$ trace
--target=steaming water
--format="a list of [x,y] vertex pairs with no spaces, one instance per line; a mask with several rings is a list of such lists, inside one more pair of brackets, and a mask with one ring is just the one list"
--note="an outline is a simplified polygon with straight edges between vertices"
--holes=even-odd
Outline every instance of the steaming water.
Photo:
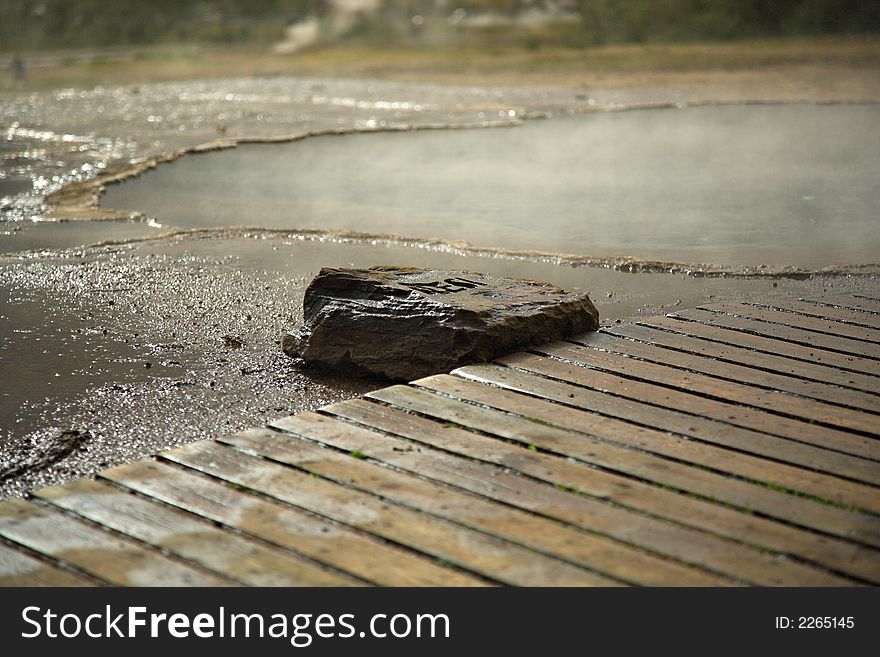
[[663,111],[636,111],[527,122],[524,126],[486,130],[385,133],[322,137],[281,145],[249,145],[230,150],[183,158],[109,190],[102,204],[106,208],[144,211],[166,226],[194,227],[246,225],[279,228],[339,228],[466,241],[477,245],[601,256],[627,255],[642,258],[740,265],[768,264],[813,267],[878,260],[880,225],[875,211],[880,204],[880,108],[873,106],[715,106]]

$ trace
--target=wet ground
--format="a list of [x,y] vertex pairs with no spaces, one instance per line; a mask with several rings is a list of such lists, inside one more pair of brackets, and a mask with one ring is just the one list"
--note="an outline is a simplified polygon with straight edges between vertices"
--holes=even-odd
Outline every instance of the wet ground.
[[[278,137],[304,130],[338,128],[372,129],[401,125],[457,125],[515,121],[536,111],[568,112],[687,101],[686,93],[636,91],[588,94],[552,89],[525,90],[460,88],[319,80],[251,79],[58,92],[0,97],[0,118],[5,134],[0,195],[0,340],[0,495],[19,495],[35,487],[78,476],[173,445],[236,430],[364,392],[383,382],[322,379],[296,371],[277,346],[280,335],[300,322],[302,289],[321,266],[396,264],[457,267],[552,281],[567,288],[591,291],[604,322],[712,301],[820,292],[827,288],[877,290],[876,280],[865,276],[795,280],[706,278],[658,273],[631,274],[598,267],[572,266],[564,259],[469,251],[452,244],[411,239],[349,238],[286,229],[361,227],[355,208],[380,204],[382,186],[357,199],[346,183],[343,199],[335,199],[334,186],[324,186],[312,206],[325,214],[275,212],[283,229],[274,232],[221,229],[162,237],[171,227],[274,224],[253,220],[259,178],[235,190],[212,216],[192,219],[190,202],[173,198],[160,220],[52,222],[43,197],[67,184],[167,152],[219,139]],[[111,190],[104,203],[183,167],[198,178],[202,164],[219,173],[224,157],[307,157],[316,166],[301,166],[297,202],[319,181],[341,169],[349,176],[358,176],[357,157],[369,157],[370,148],[388,138],[405,151],[426,138],[437,151],[468,157],[468,139],[529,139],[532,123],[516,128],[314,138],[287,145],[252,146],[180,159]],[[515,230],[492,231],[485,216],[472,221],[482,232],[444,235],[490,247],[526,244],[530,249],[555,247],[517,240]],[[811,256],[806,261],[861,260],[869,239],[849,240],[837,234],[827,258]],[[374,227],[416,237],[405,211],[380,205],[396,222]],[[425,226],[426,230],[468,210],[452,205]],[[539,123],[565,134],[581,117]],[[650,112],[651,121],[677,121],[683,112]],[[438,175],[436,195],[456,180]],[[588,235],[563,250],[576,252],[590,241]],[[147,194],[126,209],[146,211]],[[604,125],[619,114],[589,114]],[[873,110],[860,107],[835,107],[856,114]],[[492,195],[505,193],[500,182]]]

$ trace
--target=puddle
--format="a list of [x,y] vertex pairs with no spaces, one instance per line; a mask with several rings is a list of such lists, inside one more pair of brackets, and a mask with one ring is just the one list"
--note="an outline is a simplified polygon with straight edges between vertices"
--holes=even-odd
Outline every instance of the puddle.
[[875,261],[880,250],[880,227],[875,214],[880,198],[876,182],[880,176],[880,106],[779,106],[696,107],[677,110],[608,113],[530,122],[518,127],[457,131],[429,131],[316,137],[290,144],[246,145],[230,150],[187,156],[108,189],[102,207],[146,212],[165,227],[256,226],[270,228],[343,229],[466,242],[476,245],[604,257],[613,256],[731,265],[790,265],[807,268]]

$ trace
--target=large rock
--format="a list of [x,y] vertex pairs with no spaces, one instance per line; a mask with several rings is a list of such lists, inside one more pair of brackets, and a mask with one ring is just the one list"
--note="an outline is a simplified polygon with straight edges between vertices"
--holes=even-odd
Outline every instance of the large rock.
[[294,334],[285,336],[282,343],[285,353],[337,373],[382,376],[392,379],[412,379],[443,372],[465,364],[486,361],[534,344],[547,342],[598,329],[598,314],[587,294],[572,294],[545,282],[502,278],[469,271],[443,271],[387,266],[365,269],[323,269],[307,288],[304,299],[305,325]]

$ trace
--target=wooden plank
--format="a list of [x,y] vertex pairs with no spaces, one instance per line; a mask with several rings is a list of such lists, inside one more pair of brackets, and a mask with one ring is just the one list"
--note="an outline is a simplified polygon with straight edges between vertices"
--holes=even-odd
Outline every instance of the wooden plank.
[[0,587],[75,587],[94,586],[100,582],[64,569],[46,561],[28,555],[4,544],[0,544]]
[[700,440],[774,458],[783,461],[796,458],[798,463],[809,464],[813,469],[828,472],[871,483],[876,483],[876,462],[721,423],[714,420],[606,394],[559,380],[552,380],[510,368],[487,364],[466,367],[453,372],[456,376],[559,402],[575,407],[686,436],[692,436]]
[[518,354],[497,361],[502,364],[566,382],[666,408],[670,408],[715,419],[730,424],[839,451],[868,459],[877,460],[880,455],[880,442],[869,437],[804,422],[736,404],[703,397],[685,392],[630,379],[576,365],[537,356]]
[[847,295],[847,298],[853,301],[860,308],[869,312],[880,313],[880,299],[867,295],[855,294],[857,295]]
[[235,584],[232,580],[208,573],[167,557],[136,542],[118,537],[100,529],[72,519],[61,513],[37,504],[16,500],[8,500],[0,504],[0,535],[13,542],[72,566],[104,581],[118,585],[137,586],[221,586]]
[[[877,462],[726,424],[709,418],[691,415],[675,410],[660,407],[583,388],[559,392],[569,404],[577,392],[577,407],[677,434],[786,462],[872,484],[878,484]],[[505,377],[516,376],[516,373],[505,369],[500,372]],[[524,374],[524,385],[535,382],[534,378]],[[499,398],[505,397],[500,391]],[[446,385],[456,385],[454,381]]]
[[[398,467],[412,467],[412,453],[433,455],[438,463],[428,474],[484,494],[676,558],[756,583],[779,584],[783,581],[819,584],[832,576],[789,559],[778,559],[770,550],[793,555],[872,582],[880,581],[879,552],[753,516],[597,469],[590,469],[552,456],[388,406],[361,400],[353,400],[326,407],[327,411],[414,442],[387,447],[377,456],[377,440],[363,446],[365,454],[388,460]],[[417,462],[421,471],[427,467],[423,459]],[[458,454],[464,459],[441,460]],[[762,546],[757,552],[751,545]]]
[[831,506],[665,459],[580,434],[533,422],[523,422],[522,418],[403,386],[396,386],[369,394],[374,398],[430,416],[549,451],[558,455],[577,459],[581,462],[735,506],[741,509],[756,511],[774,518],[876,547],[880,546],[880,518]]
[[726,363],[737,364],[761,371],[780,374],[809,383],[821,383],[827,388],[857,393],[857,397],[851,398],[851,405],[863,408],[874,408],[880,401],[880,395],[876,391],[880,382],[874,377],[841,370],[836,368],[730,345],[685,333],[687,323],[665,317],[654,317],[641,320],[636,324],[621,324],[607,330],[613,334],[640,340],[664,347],[703,356]]
[[[845,355],[756,335],[738,330],[733,327],[723,327],[717,326],[725,317],[703,311],[689,310],[668,315],[664,318],[654,317],[642,322],[656,327],[678,332],[727,345],[755,351],[759,353],[788,358],[812,364],[822,365],[840,371],[844,381],[843,385],[847,385],[871,392],[875,392],[880,384],[877,374],[877,367],[874,361]],[[715,322],[714,326],[703,322]],[[841,383],[839,380],[829,382]]]
[[787,299],[775,299],[759,304],[748,304],[757,306],[792,312],[817,318],[825,318],[870,329],[880,330],[880,315],[858,310],[803,300]]
[[410,552],[297,509],[269,502],[195,473],[158,462],[143,461],[102,471],[102,477],[143,494],[186,510],[243,533],[317,560],[371,582],[387,586],[469,586],[482,585],[483,581],[466,574],[444,567]]
[[[602,351],[602,344],[610,341],[605,336],[581,337],[582,345],[563,342],[537,346],[532,351],[549,356],[556,357],[656,386],[668,386],[694,396],[699,395],[722,401],[747,406],[811,423],[819,423],[848,431],[854,431],[877,437],[880,426],[880,418],[874,414],[832,405],[819,401],[763,389],[654,362],[638,359],[616,352]],[[773,423],[776,416],[770,415],[766,422]]]
[[41,489],[36,493],[39,498],[131,537],[197,563],[207,569],[245,584],[259,586],[348,586],[361,584],[358,579],[326,568],[280,549],[255,542],[228,531],[223,531],[205,521],[196,520],[192,515],[158,504],[111,486],[86,480],[78,480],[64,485]]
[[843,361],[851,366],[858,363],[860,372],[864,363],[870,364],[871,368],[867,373],[876,374],[878,365],[875,359],[877,355],[876,345],[846,338],[841,338],[807,330],[758,320],[738,315],[732,315],[699,308],[674,313],[674,316],[696,319],[710,325],[734,329],[760,336],[813,348],[840,353]]
[[[851,296],[827,295],[823,295],[820,297],[801,297],[799,300],[820,306],[823,308],[830,307],[839,308],[858,312],[859,315],[863,315],[871,318],[871,321],[880,321],[877,315],[880,315],[880,304],[874,304],[869,301]],[[870,306],[876,305],[876,309]]]
[[667,433],[561,405],[555,402],[498,390],[476,382],[450,377],[430,377],[414,382],[421,386],[468,401],[523,416],[530,422],[536,421],[595,436],[621,445],[691,463],[723,473],[771,484],[832,501],[838,504],[880,513],[880,490],[833,477],[674,436]]
[[[597,333],[587,334],[574,339],[576,343],[712,376],[770,390],[781,391],[823,402],[876,413],[880,412],[880,396],[806,379],[790,374],[780,374],[728,361],[722,361],[705,354],[697,354],[689,349],[689,341],[695,339],[633,324],[622,324]],[[790,365],[796,365],[797,361],[787,361]]]
[[[828,574],[788,560],[783,572],[778,569],[779,559],[771,554],[626,508],[581,494],[575,494],[562,486],[546,484],[548,476],[552,480],[558,460],[546,454],[532,451],[383,405],[358,399],[327,406],[326,411],[358,423],[358,431],[323,431],[321,441],[341,449],[357,449],[371,458],[408,471],[442,481],[517,507],[527,509],[637,546],[661,555],[703,567],[747,582],[769,584],[781,582],[827,581]],[[544,480],[523,475],[531,470]],[[563,468],[576,469],[576,465],[563,462]],[[577,476],[583,475],[583,468],[577,468]],[[596,470],[599,478],[609,476]],[[630,490],[624,480],[622,488]]]
[[174,461],[252,489],[288,503],[305,508],[420,551],[507,584],[529,586],[619,586],[617,581],[442,519],[401,506],[326,480],[213,443],[195,443],[166,453]]
[[[880,330],[849,324],[829,318],[819,318],[756,305],[735,303],[715,304],[698,307],[701,309],[724,313],[787,326],[854,341],[872,343],[873,345],[861,345],[854,353],[864,354],[875,358],[880,356]],[[851,351],[855,345],[849,345],[845,351]]]
[[[388,440],[384,436],[314,413],[276,420],[271,426],[285,429],[286,433],[256,429],[221,438],[219,442],[230,444],[395,502],[421,510],[486,533],[565,560],[577,565],[632,584],[660,586],[678,585],[699,586],[732,584],[729,580],[646,554],[627,545],[579,531],[569,526],[463,492],[459,489],[440,486],[424,478],[424,471],[432,466],[430,457],[415,453],[417,477],[361,460],[367,454],[357,449],[362,446],[372,448],[375,441]],[[345,450],[323,449],[310,440]],[[290,435],[306,436],[309,440],[294,438]],[[353,458],[351,452],[364,456]]]

